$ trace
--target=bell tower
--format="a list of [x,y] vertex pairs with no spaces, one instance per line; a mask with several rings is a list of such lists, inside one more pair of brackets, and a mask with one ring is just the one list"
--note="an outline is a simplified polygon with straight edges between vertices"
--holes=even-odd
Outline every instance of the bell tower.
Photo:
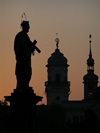
[[45,90],[47,98],[47,105],[49,105],[53,103],[62,103],[62,101],[66,100],[68,101],[69,94],[70,88],[70,82],[68,80],[68,67],[69,65],[67,64],[67,60],[60,51],[58,47],[59,41],[60,41],[59,38],[57,38],[55,39],[56,43],[56,47],[55,52],[51,54],[51,56],[48,60],[48,64],[46,65],[47,69],[47,81],[45,83]]
[[92,94],[96,91],[98,82],[98,76],[94,74],[94,59],[92,57],[91,42],[91,37],[92,35],[89,36],[90,39],[89,44],[90,42],[89,56],[89,58],[87,60],[87,74],[83,77],[84,83],[83,81],[84,85],[84,99],[88,98],[89,96],[94,95]]

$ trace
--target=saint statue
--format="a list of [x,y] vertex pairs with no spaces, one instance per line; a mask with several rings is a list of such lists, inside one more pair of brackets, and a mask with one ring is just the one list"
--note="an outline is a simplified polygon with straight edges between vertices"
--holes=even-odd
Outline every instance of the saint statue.
[[17,85],[16,89],[25,89],[29,88],[29,84],[31,77],[32,73],[31,62],[31,55],[34,55],[35,48],[40,54],[40,51],[36,46],[37,41],[35,39],[34,42],[31,41],[27,33],[29,32],[29,27],[30,29],[29,22],[30,21],[24,21],[21,23],[22,31],[17,34],[14,41],[14,49],[16,57],[16,68],[15,73],[17,80]]

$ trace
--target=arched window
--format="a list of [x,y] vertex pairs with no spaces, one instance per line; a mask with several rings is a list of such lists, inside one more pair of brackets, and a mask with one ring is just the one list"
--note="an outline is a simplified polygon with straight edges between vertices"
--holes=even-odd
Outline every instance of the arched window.
[[55,77],[56,84],[57,83],[61,82],[60,81],[60,74],[56,74]]

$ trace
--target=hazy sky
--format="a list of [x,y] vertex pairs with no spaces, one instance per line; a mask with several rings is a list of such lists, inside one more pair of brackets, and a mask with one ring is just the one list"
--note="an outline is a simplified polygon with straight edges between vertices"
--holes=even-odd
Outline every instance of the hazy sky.
[[44,97],[43,102],[41,103],[46,103],[45,93],[44,95],[45,88],[44,84],[47,79],[47,67],[46,69],[47,60],[55,50],[56,46],[55,40],[57,31],[59,36],[60,40],[59,46],[60,50],[68,60],[68,64],[70,65],[68,69],[68,79],[71,83],[70,89],[71,93],[69,99],[72,100],[79,100],[83,99],[84,92],[83,77],[87,72],[87,68],[86,61],[88,59],[89,51],[89,34],[92,34],[92,51],[93,57],[95,61],[95,72],[100,78],[100,0],[0,0],[0,100],[2,100],[4,96],[11,94],[16,87],[15,66],[16,62],[13,48],[14,44],[14,39],[17,33],[21,30],[20,26],[21,20],[21,16],[25,11],[26,15],[28,21],[29,19],[30,26],[30,30],[28,34],[33,42],[35,38],[37,41],[37,46],[42,50],[41,55],[35,52],[35,56],[32,57],[32,74],[33,72],[32,78],[30,84],[33,88],[35,93]]

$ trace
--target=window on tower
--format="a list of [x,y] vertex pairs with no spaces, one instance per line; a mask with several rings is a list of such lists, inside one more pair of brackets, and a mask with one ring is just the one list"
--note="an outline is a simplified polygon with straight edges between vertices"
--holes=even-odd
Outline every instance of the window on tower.
[[90,96],[94,94],[91,92],[87,95]]
[[87,66],[87,70],[94,70],[94,66]]
[[60,81],[60,74],[56,74],[55,77],[56,84],[57,83],[61,82]]

